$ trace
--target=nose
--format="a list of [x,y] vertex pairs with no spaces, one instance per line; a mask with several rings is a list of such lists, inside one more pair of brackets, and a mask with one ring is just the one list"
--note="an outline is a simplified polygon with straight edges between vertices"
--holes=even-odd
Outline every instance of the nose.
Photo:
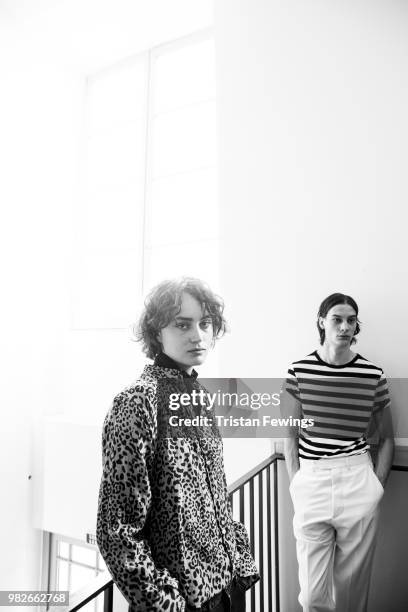
[[346,332],[349,330],[349,325],[347,321],[342,321],[340,328],[341,331],[345,333]]
[[199,344],[202,340],[204,336],[204,330],[198,325],[194,325],[196,326],[192,326],[191,334],[189,339],[192,344]]

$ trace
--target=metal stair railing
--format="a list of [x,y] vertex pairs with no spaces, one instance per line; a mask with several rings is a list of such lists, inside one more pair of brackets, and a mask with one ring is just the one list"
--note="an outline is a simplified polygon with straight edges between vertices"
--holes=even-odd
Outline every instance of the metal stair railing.
[[[248,525],[252,553],[260,560],[258,565],[261,579],[251,590],[248,612],[255,612],[256,594],[255,589],[259,589],[260,609],[264,612],[279,612],[280,608],[279,589],[279,567],[278,512],[278,471],[277,460],[284,458],[280,453],[274,453],[229,486],[228,491],[232,509],[238,508],[239,521]],[[49,612],[76,612],[92,601],[102,593],[104,594],[104,612],[113,612],[113,589],[114,583],[109,573],[104,572],[77,592],[70,594],[70,602],[68,606],[52,606]],[[256,529],[255,522],[256,514],[258,518]],[[266,526],[264,519],[266,514]]]

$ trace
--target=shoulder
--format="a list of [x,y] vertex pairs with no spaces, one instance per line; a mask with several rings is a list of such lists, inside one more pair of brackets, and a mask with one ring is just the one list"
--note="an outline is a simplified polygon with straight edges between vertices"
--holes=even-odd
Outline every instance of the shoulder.
[[105,428],[110,427],[119,428],[132,426],[138,429],[149,427],[149,429],[153,427],[156,420],[156,406],[155,402],[156,390],[154,381],[147,381],[142,378],[135,381],[114,396],[111,406],[105,418],[104,424]]
[[142,378],[136,380],[127,386],[114,397],[113,403],[118,406],[126,404],[130,404],[136,406],[142,404],[147,404],[152,401],[156,393],[156,384],[152,381],[147,381]]
[[137,405],[141,403],[147,403],[152,401],[157,391],[157,382],[147,380],[141,377],[127,386],[114,397],[114,404],[120,405],[125,403],[129,403]]
[[353,367],[357,368],[366,373],[375,375],[379,377],[384,377],[384,371],[379,365],[374,363],[358,353],[354,362],[353,363]]
[[311,369],[319,363],[315,350],[301,359],[296,360],[291,363],[288,369],[288,373],[294,375],[299,371],[303,371],[306,369]]

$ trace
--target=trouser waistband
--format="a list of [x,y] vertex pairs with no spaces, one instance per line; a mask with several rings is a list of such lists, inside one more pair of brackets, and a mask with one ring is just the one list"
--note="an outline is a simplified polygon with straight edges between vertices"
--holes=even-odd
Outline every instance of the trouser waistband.
[[312,471],[324,469],[332,469],[372,463],[370,453],[366,452],[361,454],[346,457],[330,458],[324,458],[316,460],[314,459],[307,459],[299,458],[300,466],[302,470],[308,470]]

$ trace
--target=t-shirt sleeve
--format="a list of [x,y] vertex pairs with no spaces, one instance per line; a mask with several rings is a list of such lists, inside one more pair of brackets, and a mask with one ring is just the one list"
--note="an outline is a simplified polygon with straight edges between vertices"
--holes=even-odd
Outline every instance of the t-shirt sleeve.
[[393,438],[394,434],[393,429],[391,407],[391,401],[388,382],[384,374],[382,373],[378,380],[374,398],[374,402],[372,418],[369,425],[368,432],[368,438],[371,438],[373,442],[376,442],[378,436],[381,438]]
[[300,396],[298,380],[293,366],[290,366],[287,373],[286,378],[283,384],[282,392],[286,392],[296,399],[300,401]]
[[282,384],[280,396],[280,412],[282,417],[285,418],[293,417],[299,418],[301,414],[300,393],[298,380],[293,366],[290,366],[288,370],[285,378]]
[[390,398],[388,382],[383,372],[382,373],[377,384],[374,401],[374,413],[377,413],[386,409],[390,407]]

